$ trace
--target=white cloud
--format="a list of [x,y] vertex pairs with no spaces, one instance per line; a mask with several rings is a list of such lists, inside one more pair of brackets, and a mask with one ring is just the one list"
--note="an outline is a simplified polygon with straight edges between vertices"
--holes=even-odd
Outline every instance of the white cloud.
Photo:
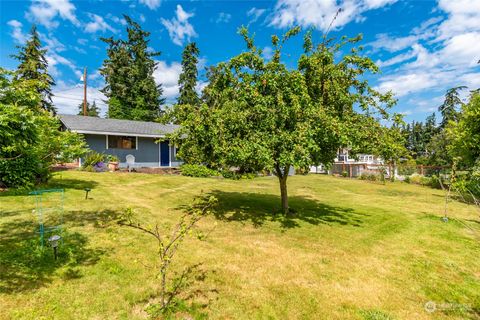
[[77,52],[81,54],[87,54],[87,51],[82,48],[81,48],[77,46],[73,46],[73,49]]
[[192,25],[187,21],[195,14],[184,11],[181,5],[177,5],[176,10],[176,16],[169,20],[162,18],[161,22],[165,27],[168,31],[170,37],[173,42],[178,45],[181,46],[185,40],[190,42],[190,38],[198,36],[197,35]]
[[438,80],[430,73],[410,73],[406,74],[400,75],[385,76],[380,79],[380,84],[374,89],[384,92],[391,90],[395,93],[397,97],[405,96],[405,95],[431,88],[438,85]]
[[377,61],[376,64],[380,67],[385,67],[398,64],[409,60],[414,58],[416,56],[415,53],[416,52],[410,51],[403,54],[397,55],[392,58],[388,59],[384,61]]
[[[381,90],[393,90],[399,97],[415,92],[442,92],[451,87],[461,85],[465,85],[472,89],[478,88],[480,84],[480,67],[477,63],[480,58],[480,2],[476,0],[447,1],[439,0],[439,9],[448,14],[446,18],[433,18],[425,21],[418,27],[413,29],[410,35],[398,38],[387,35],[378,35],[376,41],[370,44],[377,49],[400,53],[379,64],[383,66],[388,66],[410,60],[414,60],[404,64],[395,70],[395,74],[382,77],[377,88]],[[412,48],[406,52],[400,51],[410,47]]]
[[117,30],[112,27],[107,23],[105,21],[102,17],[95,14],[89,13],[89,16],[92,21],[86,24],[85,27],[85,32],[90,33],[95,33],[98,31],[104,32],[108,30],[114,33],[118,32],[118,30]]
[[87,39],[80,38],[76,40],[78,41],[77,42],[81,45],[84,45],[89,42],[88,41]]
[[[54,95],[52,98],[54,106],[57,108],[59,114],[78,114],[78,106],[82,103],[83,99],[83,84],[67,85],[61,82],[60,82],[52,91]],[[97,106],[101,110],[100,114],[105,116],[107,109],[107,105],[103,102],[107,98],[98,90],[101,88],[91,87],[87,87],[87,101],[91,103],[96,102]]]
[[360,15],[364,12],[386,6],[396,2],[396,0],[341,0],[337,1],[313,0],[278,0],[275,6],[274,11],[271,17],[270,25],[280,28],[289,27],[293,25],[299,25],[304,27],[313,26],[325,31],[327,30],[338,10],[342,9],[332,28],[337,29],[352,21],[360,22],[366,19]]
[[146,20],[145,16],[142,14],[140,14],[139,18],[142,23],[144,23]]
[[263,48],[262,54],[264,59],[269,60],[273,57],[273,49],[269,46],[267,46]]
[[228,23],[232,17],[231,14],[223,12],[220,12],[216,20],[216,23]]
[[[125,19],[124,18],[120,18],[109,13],[106,17],[115,23],[120,25],[125,26],[127,23]],[[143,16],[142,14],[141,16]]]
[[139,2],[145,5],[149,8],[153,10],[156,10],[161,4],[161,0],[139,0]]
[[63,65],[69,68],[74,72],[76,77],[79,78],[83,74],[75,64],[74,62],[62,56],[57,53],[52,51],[52,52],[47,53],[46,58],[46,59],[48,63],[48,69],[49,73],[53,75],[55,77],[61,76],[61,72],[57,69],[59,65]]
[[66,50],[66,48],[64,44],[63,44],[56,38],[51,34],[47,35],[43,33],[39,33],[39,36],[44,46],[43,48],[50,52],[54,51],[55,52],[62,52]]
[[29,10],[26,14],[27,18],[33,22],[43,25],[48,28],[56,28],[60,23],[54,19],[58,16],[64,20],[68,20],[69,21],[76,26],[80,26],[80,23],[77,18],[75,14],[76,7],[68,0],[34,0],[30,6]]
[[476,0],[458,0],[454,1],[448,0],[439,0],[439,8],[449,14],[448,19],[441,24],[438,30],[438,36],[437,40],[445,40],[460,33],[473,32],[480,32],[480,1]]
[[162,84],[164,92],[163,91],[163,96],[169,101],[173,100],[178,94],[178,84],[179,76],[182,71],[182,65],[178,62],[173,62],[170,64],[164,61],[158,61],[157,68],[154,73],[154,77],[157,84]]
[[261,16],[265,13],[266,9],[262,9],[254,7],[251,8],[251,9],[247,11],[247,16],[250,17],[251,17],[250,23],[253,23],[257,21],[260,17]]
[[375,49],[384,49],[390,52],[396,52],[410,47],[417,42],[421,37],[417,35],[412,35],[401,37],[392,37],[387,34],[376,34],[376,40],[367,44]]
[[[179,77],[182,71],[182,65],[178,62],[173,62],[169,64],[165,61],[159,60],[161,61],[157,61],[157,68],[154,73],[154,77],[157,84],[162,84],[163,90],[163,95],[166,99],[167,103],[171,103],[174,102],[179,92],[179,88],[178,83]],[[202,81],[197,81],[196,89],[199,94],[207,84],[207,82]],[[205,59],[200,59],[197,68],[201,69],[201,66],[205,63]]]
[[19,44],[24,44],[27,40],[27,35],[23,33],[22,28],[22,23],[16,20],[11,20],[7,23],[11,28],[12,26],[12,30],[11,35],[15,42]]

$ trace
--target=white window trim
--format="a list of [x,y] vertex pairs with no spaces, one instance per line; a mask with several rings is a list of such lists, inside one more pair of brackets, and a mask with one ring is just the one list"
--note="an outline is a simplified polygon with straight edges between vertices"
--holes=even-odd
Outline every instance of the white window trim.
[[[131,149],[115,148],[109,148],[109,138],[108,140],[109,135],[107,133],[106,138],[106,150],[113,149],[129,150],[133,150],[133,148]],[[127,137],[135,137],[136,141],[136,145],[135,150],[138,150],[138,136],[121,135],[116,135],[114,136]]]

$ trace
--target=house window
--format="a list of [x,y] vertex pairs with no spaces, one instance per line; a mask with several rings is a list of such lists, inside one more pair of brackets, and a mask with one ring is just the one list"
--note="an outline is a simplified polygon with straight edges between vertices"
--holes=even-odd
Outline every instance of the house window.
[[108,149],[136,149],[136,137],[126,136],[108,136]]

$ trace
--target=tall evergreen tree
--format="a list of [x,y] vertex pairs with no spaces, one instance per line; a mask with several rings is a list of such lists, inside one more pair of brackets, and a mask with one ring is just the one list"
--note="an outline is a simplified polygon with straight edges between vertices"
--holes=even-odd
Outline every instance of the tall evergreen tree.
[[459,96],[459,91],[465,89],[465,86],[459,86],[450,89],[446,92],[444,101],[440,107],[439,105],[439,110],[442,116],[442,120],[440,126],[442,129],[445,128],[449,121],[458,121],[459,111],[459,107],[463,106],[463,103]]
[[178,104],[187,105],[194,105],[198,104],[199,100],[198,94],[195,89],[197,82],[197,78],[198,74],[197,67],[198,60],[199,50],[195,42],[193,42],[186,45],[183,52],[182,57],[182,72],[179,77],[179,97],[177,101]]
[[436,116],[434,112],[431,115],[427,117],[425,121],[424,132],[424,136],[425,146],[427,146],[427,148],[426,152],[428,153],[428,145],[432,139],[434,135],[436,135],[438,131],[436,120]]
[[150,32],[142,30],[141,26],[129,17],[125,15],[125,19],[127,23],[127,40],[116,40],[112,38],[102,38],[108,45],[107,53],[108,57],[104,62],[100,72],[105,78],[106,85],[101,91],[108,97],[108,117],[113,118],[152,121],[156,119],[160,114],[161,106],[165,101],[162,97],[163,90],[161,86],[156,84],[153,75],[156,68],[156,63],[153,58],[160,55],[160,52],[151,52],[148,47]]
[[12,55],[20,62],[17,68],[17,72],[15,76],[16,80],[22,79],[23,80],[34,80],[37,84],[37,92],[41,95],[42,99],[40,103],[40,107],[55,114],[56,111],[52,102],[52,97],[51,86],[56,85],[53,79],[48,72],[48,63],[45,57],[47,50],[41,48],[41,42],[35,25],[33,25],[30,32],[31,36],[24,46],[16,46],[20,49],[18,55]]
[[[87,116],[98,117],[100,116],[100,110],[97,106],[95,100],[92,105],[87,100],[87,114],[86,114]],[[78,105],[78,115],[84,115],[84,113],[83,109],[84,105],[83,102]]]

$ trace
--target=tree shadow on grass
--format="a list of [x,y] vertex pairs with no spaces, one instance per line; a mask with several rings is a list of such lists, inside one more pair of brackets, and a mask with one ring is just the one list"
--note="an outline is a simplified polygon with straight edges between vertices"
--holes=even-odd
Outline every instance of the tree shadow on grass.
[[120,211],[108,209],[102,210],[75,210],[69,211],[64,213],[63,218],[64,223],[68,226],[82,226],[91,225],[97,228],[104,228],[108,226],[116,223],[119,219],[122,213]]
[[82,190],[86,188],[93,190],[98,184],[98,182],[90,180],[73,179],[53,178],[48,183],[42,184],[35,186],[32,190],[24,189],[10,189],[6,191],[0,192],[0,197],[13,196],[28,196],[30,191],[34,190],[55,189],[62,189],[69,190],[67,189]]
[[286,216],[280,213],[279,205],[281,196],[269,194],[248,193],[234,192],[226,192],[218,190],[214,190],[209,194],[215,196],[218,200],[218,204],[213,211],[214,216],[218,219],[224,221],[229,221],[250,222],[256,227],[260,227],[267,221],[271,221],[280,222],[282,229],[287,229],[299,227],[301,222],[305,222],[314,225],[325,224],[330,225],[339,224],[360,227],[366,214],[357,212],[353,208],[336,207],[330,206],[309,198],[296,196],[289,197],[289,206],[295,213],[291,216]]
[[11,294],[28,290],[33,290],[46,285],[60,276],[66,280],[81,277],[81,273],[77,267],[95,264],[106,251],[102,249],[89,248],[89,238],[77,232],[62,231],[63,239],[59,246],[58,259],[54,261],[53,250],[47,245],[41,248],[39,234],[34,231],[39,228],[33,221],[17,220],[0,224],[0,293]]

